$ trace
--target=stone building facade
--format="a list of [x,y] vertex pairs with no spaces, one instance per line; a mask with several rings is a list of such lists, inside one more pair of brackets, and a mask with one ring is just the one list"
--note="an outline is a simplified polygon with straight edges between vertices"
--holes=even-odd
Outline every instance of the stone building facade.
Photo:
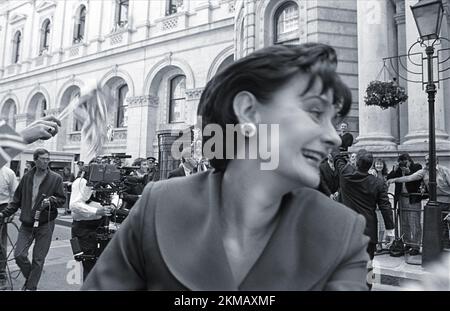
[[[339,62],[338,70],[352,91],[354,102],[346,120],[359,145],[374,150],[380,155],[392,159],[403,150],[410,150],[417,157],[426,151],[427,130],[425,94],[420,85],[401,82],[408,90],[409,102],[396,109],[383,111],[378,108],[364,106],[363,95],[368,82],[375,79],[382,68],[382,58],[407,52],[406,47],[416,39],[417,32],[408,6],[417,1],[401,0],[162,0],[158,1],[128,0],[71,0],[63,1],[37,0],[21,1],[7,0],[0,3],[0,115],[18,131],[43,114],[59,114],[90,80],[110,90],[111,97],[108,101],[108,123],[114,130],[114,138],[106,144],[104,152],[129,154],[133,157],[159,156],[162,137],[172,130],[184,130],[195,123],[197,105],[204,86],[211,77],[234,60],[268,45],[304,42],[321,42],[333,45],[338,52]],[[55,139],[45,142],[37,142],[30,150],[40,144],[49,149],[56,160],[66,161],[82,153],[80,125],[70,116],[64,120],[61,131]],[[437,107],[438,147],[442,155],[448,155],[450,110],[443,97],[450,89],[444,82],[438,92]],[[448,31],[447,18],[443,30]],[[28,152],[18,158],[29,157]]]
[[[0,41],[3,48],[0,54],[0,114],[19,131],[42,114],[58,114],[90,79],[110,88],[112,96],[108,104],[108,122],[114,129],[114,138],[105,147],[105,153],[126,153],[133,157],[158,155],[158,135],[174,129],[185,129],[195,123],[198,100],[207,81],[216,73],[234,60],[262,47],[276,43],[323,41],[337,46],[341,61],[339,69],[357,97],[356,1],[197,0],[137,1],[109,0],[105,1],[74,0],[70,1],[5,1],[0,4]],[[81,152],[80,126],[70,115],[63,123],[62,129],[55,140],[35,143],[46,147],[62,159]],[[354,130],[357,128],[357,101],[349,118]]]

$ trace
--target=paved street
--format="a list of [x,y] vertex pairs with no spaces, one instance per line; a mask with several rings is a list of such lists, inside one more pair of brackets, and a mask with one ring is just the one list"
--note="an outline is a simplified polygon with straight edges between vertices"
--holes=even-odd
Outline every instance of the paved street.
[[[73,260],[70,242],[70,221],[63,225],[57,224],[53,235],[51,247],[47,256],[43,272],[38,286],[38,290],[78,290],[81,285],[81,270],[78,263]],[[24,278],[14,260],[10,260],[8,266],[11,274],[12,286],[12,290],[20,290],[25,282]],[[17,241],[17,230],[11,223],[8,227],[8,233],[13,243]],[[29,256],[31,261],[33,244],[30,248]],[[20,224],[17,215],[14,223]],[[11,250],[11,244],[8,247],[8,254]],[[9,258],[12,258],[12,253]]]

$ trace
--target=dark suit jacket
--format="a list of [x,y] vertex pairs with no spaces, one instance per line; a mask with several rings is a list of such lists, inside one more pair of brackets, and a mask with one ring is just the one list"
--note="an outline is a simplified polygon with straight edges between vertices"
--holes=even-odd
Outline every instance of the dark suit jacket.
[[367,172],[365,173],[359,171],[347,162],[341,154],[335,157],[335,168],[339,171],[342,203],[365,217],[366,221],[366,227],[365,234],[370,237],[372,243],[378,243],[378,222],[376,214],[377,205],[381,212],[384,220],[386,229],[395,229],[391,207],[384,182],[380,179]]
[[321,182],[327,187],[325,188],[329,190],[330,194],[334,194],[339,188],[339,175],[337,170],[335,168],[334,172],[329,165],[327,160],[326,160],[321,163],[320,168],[320,172]]
[[169,172],[167,178],[168,179],[175,177],[179,177],[186,176],[184,169],[181,165],[180,167]]
[[143,195],[108,245],[83,285],[84,290],[229,290],[367,290],[366,281],[368,255],[366,251],[368,238],[362,234],[365,226],[364,218],[313,189],[303,188],[284,197],[281,204],[278,225],[262,253],[241,284],[237,284],[230,269],[223,243],[219,211],[220,191],[223,174],[216,171],[208,171],[181,178],[177,178],[147,184]]
[[[421,180],[415,181],[404,183],[408,193],[418,193],[421,182]],[[387,175],[387,179],[397,178],[403,176],[401,168],[397,168],[397,170],[393,170]],[[403,183],[395,183],[395,202],[397,202],[401,196],[402,188]],[[410,172],[404,176],[410,175],[423,168],[419,163],[413,163],[410,167]],[[410,203],[419,203],[422,199],[422,195],[410,195],[409,199]]]

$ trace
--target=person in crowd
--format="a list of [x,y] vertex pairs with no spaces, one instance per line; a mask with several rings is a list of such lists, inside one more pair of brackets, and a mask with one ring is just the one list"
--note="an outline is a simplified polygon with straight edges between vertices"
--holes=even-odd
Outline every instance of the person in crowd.
[[376,214],[377,207],[381,212],[384,220],[386,231],[386,238],[393,241],[395,228],[391,206],[387,193],[387,188],[383,181],[368,172],[373,163],[373,155],[365,149],[360,149],[357,154],[356,159],[356,168],[348,163],[343,155],[336,153],[334,155],[335,166],[339,173],[340,181],[342,203],[358,213],[364,216],[366,220],[366,225],[365,234],[370,237],[370,241],[367,250],[371,260],[373,260],[378,240],[378,222]]
[[321,163],[320,168],[321,184],[322,186],[318,189],[322,189],[321,193],[322,192],[334,200],[338,201],[339,194],[338,189],[339,191],[339,174],[335,168],[332,154],[330,153],[325,160]]
[[181,156],[181,162],[180,166],[176,169],[169,172],[167,178],[169,179],[175,177],[177,177],[188,176],[197,172],[197,161],[193,158],[192,153],[190,148],[186,148],[182,151]]
[[[387,167],[386,162],[382,159],[377,157],[374,161],[372,168],[368,172],[373,175],[382,181],[388,192],[387,177]],[[377,217],[380,222],[378,226],[379,230],[378,234],[379,238],[382,242],[379,244],[377,244],[377,251],[382,251],[383,247],[383,243],[386,248],[390,244],[388,243],[383,242],[383,241],[385,234],[385,226],[383,218],[379,209],[375,212],[377,213]]]
[[342,142],[339,149],[341,150],[339,151],[348,151],[348,149],[351,145],[352,146],[354,139],[353,135],[348,131],[348,123],[344,122],[342,122],[339,127],[339,135],[342,141]]
[[370,168],[369,173],[373,175],[379,179],[387,186],[387,175],[388,175],[386,162],[382,159],[380,158],[376,158],[371,169]]
[[24,173],[23,174],[25,175],[27,173],[34,167],[32,162],[28,162],[28,160],[25,165]]
[[150,157],[147,157],[148,168],[149,167],[147,182],[153,181],[155,182],[158,181],[160,178],[160,174],[158,162],[157,162],[155,157]]
[[138,158],[133,162],[132,166],[139,167],[138,169],[134,171],[132,175],[142,178],[146,175],[148,174],[149,170],[148,162],[146,159],[142,158]]
[[[50,159],[50,153],[46,149],[38,148],[33,152],[33,159],[35,163],[35,167],[27,174],[22,178],[14,194],[13,200],[9,204],[0,214],[0,220],[13,215],[19,208],[21,209],[20,218],[21,224],[18,235],[16,246],[14,250],[14,256],[19,267],[26,280],[23,290],[36,290],[42,271],[45,260],[50,247],[53,232],[55,225],[55,219],[58,214],[58,208],[62,207],[66,199],[63,184],[62,177],[58,174],[50,170],[48,166]],[[34,240],[32,264],[28,258],[28,251]]]
[[93,196],[93,188],[87,185],[87,176],[89,176],[89,167],[87,167],[82,169],[80,176],[72,183],[72,192],[70,200],[70,207],[73,219],[71,233],[73,238],[77,238],[81,249],[84,255],[93,256],[82,261],[83,271],[83,280],[85,280],[87,276],[92,269],[96,261],[97,242],[96,237],[97,228],[101,226],[105,223],[105,218],[111,215],[111,206],[104,206],[97,202]]
[[[437,201],[441,210],[447,212],[446,215],[450,210],[450,169],[446,167],[439,165],[439,160],[440,159],[436,158],[436,187]],[[412,174],[401,177],[399,177],[388,179],[388,183],[406,183],[415,181],[419,181],[423,180],[428,189],[429,183],[429,157],[428,153],[425,157],[425,167],[419,170]],[[445,248],[450,248],[449,231],[448,226],[443,226],[442,241]]]
[[77,173],[76,178],[80,177],[83,172],[85,172],[84,165],[84,161],[77,161],[76,166],[77,164]]
[[[202,137],[205,146],[211,138],[224,149],[208,157],[214,169],[181,178],[175,178],[148,184],[141,198],[107,247],[83,286],[83,290],[134,290],[138,289],[179,290],[366,290],[367,237],[363,235],[365,222],[362,216],[330,199],[316,190],[320,180],[319,165],[333,148],[338,148],[341,141],[333,125],[336,116],[347,115],[351,101],[351,93],[336,73],[337,57],[334,48],[317,42],[298,45],[277,45],[261,49],[233,63],[208,82],[199,102],[198,115],[202,117],[202,130],[209,125],[220,126],[224,135],[218,140],[214,133]],[[279,149],[277,165],[266,167],[267,157],[236,157],[249,148],[252,139],[266,140],[270,150]],[[258,131],[258,125],[279,124],[279,134],[267,135],[267,131]],[[226,125],[236,126],[239,130],[227,136]]]
[[[15,173],[9,167],[5,166],[0,168],[0,213],[7,207],[9,202],[13,200],[14,193],[18,185],[17,179]],[[8,257],[7,254],[7,235],[8,237],[7,228],[7,223],[11,220],[7,219],[1,219],[0,226],[0,290],[4,290],[7,288],[7,284],[6,269]]]
[[[409,255],[414,256],[420,254],[420,249],[422,233],[422,229],[420,221],[421,215],[421,203],[422,197],[419,193],[419,189],[421,182],[420,178],[409,182],[395,182],[394,199],[394,204],[399,206],[401,218],[401,234]],[[414,163],[414,162],[408,153],[403,153],[398,157],[397,162],[387,176],[387,179],[394,179],[399,177],[411,175],[423,168],[419,163]]]
[[122,207],[126,209],[131,209],[134,205],[141,195],[143,191],[146,184],[150,181],[148,163],[146,159],[142,158],[138,158],[133,162],[132,166],[138,167],[140,168],[132,172],[130,176],[127,176],[125,183],[125,189],[122,195],[123,203],[124,203]]
[[40,139],[43,140],[47,140],[55,136],[58,132],[59,128],[61,125],[61,121],[55,117],[50,115],[51,116],[46,116],[33,122],[19,133],[15,132],[11,127],[2,120],[0,120],[0,146],[4,152],[0,153],[0,167],[4,166],[9,161],[22,152],[26,144],[30,144]]
[[64,205],[65,211],[64,215],[67,215],[71,213],[69,206],[71,192],[71,188],[72,184],[75,179],[75,177],[73,173],[71,173],[70,167],[66,166],[63,169],[62,177],[63,179],[64,189],[66,193],[66,201]]

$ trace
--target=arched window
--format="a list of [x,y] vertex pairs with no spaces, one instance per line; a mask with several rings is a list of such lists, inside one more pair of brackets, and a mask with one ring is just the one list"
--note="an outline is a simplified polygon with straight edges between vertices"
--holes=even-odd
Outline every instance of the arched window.
[[287,2],[278,9],[275,15],[275,36],[274,44],[286,44],[299,43],[299,12],[298,5],[291,1]]
[[183,75],[178,75],[171,79],[169,85],[170,83],[169,104],[169,123],[178,122],[183,122],[183,107],[185,103],[186,81],[186,77]]
[[36,110],[35,114],[34,119],[35,120],[39,119],[45,116],[45,110],[47,110],[47,103],[45,98],[41,98],[43,99],[40,99],[36,106]]
[[121,27],[125,26],[128,22],[128,14],[129,4],[129,0],[116,0],[116,16],[115,21],[117,26]]
[[73,43],[78,43],[82,41],[84,37],[85,30],[86,14],[86,8],[83,4],[79,9],[79,11],[75,20],[74,31]]
[[8,100],[5,104],[1,112],[1,116],[0,118],[5,120],[8,125],[14,129],[15,129],[16,125],[16,121],[15,116],[17,112],[17,109],[15,104],[13,100]]
[[[83,122],[80,120],[74,117],[73,120],[73,131],[80,131],[82,130]],[[80,92],[78,91],[76,91],[72,93],[70,97],[69,103],[71,103],[73,99],[74,99],[80,96]],[[80,105],[84,106],[82,105],[86,106],[86,102],[84,102]]]
[[17,31],[14,36],[13,43],[13,50],[12,59],[12,63],[18,63],[20,57],[21,41],[21,32],[19,31]]
[[128,92],[128,87],[126,84],[121,86],[118,90],[118,97],[117,114],[117,118],[116,127],[126,127],[127,125],[127,109],[126,96]]
[[50,21],[51,20],[47,19],[43,22],[41,30],[41,38],[40,51],[39,55],[42,55],[43,51],[47,50],[49,49],[50,33],[51,28],[50,27]]

